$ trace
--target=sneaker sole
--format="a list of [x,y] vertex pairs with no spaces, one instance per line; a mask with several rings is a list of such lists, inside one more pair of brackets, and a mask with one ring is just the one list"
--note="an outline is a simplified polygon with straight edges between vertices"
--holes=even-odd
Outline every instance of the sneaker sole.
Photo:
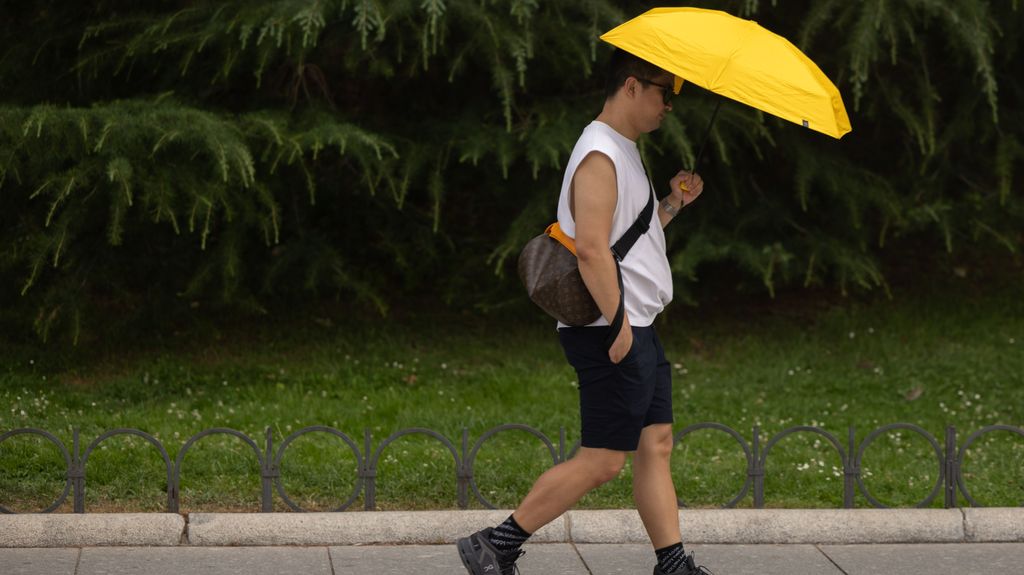
[[461,561],[467,570],[472,575],[484,575],[473,568],[471,561],[475,554],[472,544],[469,538],[460,538],[457,542],[457,547]]

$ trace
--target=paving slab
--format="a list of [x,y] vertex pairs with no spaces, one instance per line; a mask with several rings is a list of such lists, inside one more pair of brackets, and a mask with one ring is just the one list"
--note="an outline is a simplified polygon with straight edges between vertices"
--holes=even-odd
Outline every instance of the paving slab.
[[[446,544],[486,527],[501,524],[512,511],[466,511],[303,513],[219,513],[215,514],[195,513],[189,515],[188,540],[191,545],[207,546],[329,545]],[[565,517],[560,517],[534,534],[532,540],[542,543],[569,541]]]
[[79,549],[25,548],[0,548],[0,573],[7,575],[74,575],[79,555]]
[[[330,554],[335,575],[407,575],[414,572],[420,575],[449,575],[466,573],[454,545],[428,546],[360,546],[330,547]],[[522,572],[549,575],[588,575],[586,568],[571,544],[531,544],[518,564]]]
[[822,546],[819,548],[848,575],[875,575],[883,573],[897,573],[903,575],[925,575],[946,574],[969,575],[1015,575],[1024,573],[1024,544],[1014,543],[993,543],[971,544],[870,545]]
[[191,574],[214,575],[333,575],[327,549],[322,547],[230,548],[196,548],[184,547],[170,548],[106,547],[82,549],[77,575],[174,575]]
[[[686,545],[686,552],[693,551],[698,565],[703,565],[715,574],[744,575],[786,574],[791,575],[844,575],[828,558],[812,545]],[[593,575],[633,575],[652,571],[655,562],[652,546],[639,544],[580,544],[576,547]]]

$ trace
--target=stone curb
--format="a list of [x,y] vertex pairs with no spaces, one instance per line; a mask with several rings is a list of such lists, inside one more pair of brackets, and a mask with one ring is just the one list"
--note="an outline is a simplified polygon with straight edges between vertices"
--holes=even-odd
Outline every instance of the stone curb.
[[[37,514],[0,516],[0,547],[176,546],[228,546],[418,544],[446,544],[469,533],[504,520],[511,511],[481,511],[361,512],[323,513],[191,513],[187,520],[178,514]],[[705,544],[823,544],[1024,542],[1024,508],[973,508],[969,509],[834,509],[812,510],[784,509],[680,510],[680,520],[685,542]],[[531,541],[541,543],[647,543],[648,539],[636,510],[580,510],[567,513],[538,532]]]
[[[500,523],[508,517],[509,511],[423,511],[413,512],[292,513],[255,514],[210,514],[194,513],[189,516],[189,544],[204,546],[317,545],[409,544],[437,544],[450,543],[483,527]],[[563,542],[569,540],[564,516],[546,526],[535,534],[536,542]]]
[[133,513],[129,514],[46,514],[0,515],[0,547],[79,547],[121,545],[132,546],[172,546],[181,544],[186,527],[185,518],[179,514],[159,513]]

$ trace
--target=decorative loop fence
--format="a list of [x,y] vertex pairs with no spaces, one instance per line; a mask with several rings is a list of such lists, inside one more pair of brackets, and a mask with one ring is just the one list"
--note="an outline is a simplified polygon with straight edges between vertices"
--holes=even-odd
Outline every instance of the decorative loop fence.
[[[521,424],[504,424],[486,431],[470,446],[469,431],[463,428],[459,445],[437,431],[424,428],[409,428],[398,431],[383,440],[374,448],[370,431],[365,429],[362,447],[344,432],[325,426],[306,427],[289,434],[276,448],[272,428],[266,428],[265,443],[262,447],[246,434],[230,428],[212,428],[199,432],[185,441],[173,463],[165,446],[155,437],[141,430],[124,428],[106,431],[81,450],[80,431],[73,429],[73,444],[70,452],[59,438],[45,430],[33,428],[14,429],[0,435],[0,450],[5,440],[20,435],[37,435],[54,444],[64,459],[66,470],[66,482],[62,493],[52,504],[39,512],[48,513],[60,508],[71,494],[75,513],[85,513],[86,468],[89,457],[105,440],[118,435],[135,435],[152,444],[166,465],[167,512],[179,512],[182,465],[186,454],[201,439],[217,434],[233,435],[252,449],[261,470],[261,512],[274,512],[273,490],[292,511],[306,512],[289,497],[282,482],[281,463],[290,444],[304,434],[325,433],[338,437],[353,451],[358,469],[354,488],[347,500],[333,511],[348,510],[362,494],[365,510],[376,510],[377,469],[383,453],[395,441],[408,435],[425,435],[438,441],[450,452],[455,464],[454,482],[459,508],[469,508],[471,492],[477,502],[488,509],[496,508],[481,492],[474,477],[476,458],[485,442],[502,432],[514,430],[527,432],[537,438],[549,451],[553,465],[571,458],[579,448],[579,441],[569,447],[564,428],[560,430],[557,443],[537,429]],[[984,435],[998,431],[1010,432],[1024,438],[1024,428],[1005,425],[987,426],[969,435],[963,443],[958,445],[956,427],[946,427],[943,443],[920,426],[907,423],[889,424],[874,430],[857,444],[854,428],[850,427],[845,444],[820,426],[798,426],[784,430],[769,438],[762,446],[760,428],[754,426],[750,442],[737,431],[721,423],[705,422],[685,427],[673,436],[677,446],[691,434],[703,430],[716,430],[730,435],[740,445],[746,460],[746,479],[739,493],[722,507],[733,508],[753,490],[753,507],[765,507],[765,477],[769,456],[780,441],[793,434],[808,433],[820,435],[836,450],[843,465],[843,508],[853,508],[858,491],[874,508],[888,507],[874,497],[865,484],[861,465],[865,452],[881,436],[892,431],[909,431],[922,436],[934,449],[938,478],[930,493],[915,506],[928,507],[942,494],[945,508],[957,507],[960,495],[973,507],[980,506],[968,488],[962,468],[967,451]],[[0,502],[0,513],[14,513],[7,508]],[[687,505],[679,498],[680,508]]]

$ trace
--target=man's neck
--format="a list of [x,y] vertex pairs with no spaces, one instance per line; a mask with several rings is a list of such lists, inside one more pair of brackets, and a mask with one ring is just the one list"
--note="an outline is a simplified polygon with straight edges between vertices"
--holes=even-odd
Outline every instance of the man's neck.
[[640,131],[632,126],[631,122],[613,106],[606,102],[602,111],[596,119],[596,120],[606,124],[623,136],[634,142],[636,142],[640,135]]

